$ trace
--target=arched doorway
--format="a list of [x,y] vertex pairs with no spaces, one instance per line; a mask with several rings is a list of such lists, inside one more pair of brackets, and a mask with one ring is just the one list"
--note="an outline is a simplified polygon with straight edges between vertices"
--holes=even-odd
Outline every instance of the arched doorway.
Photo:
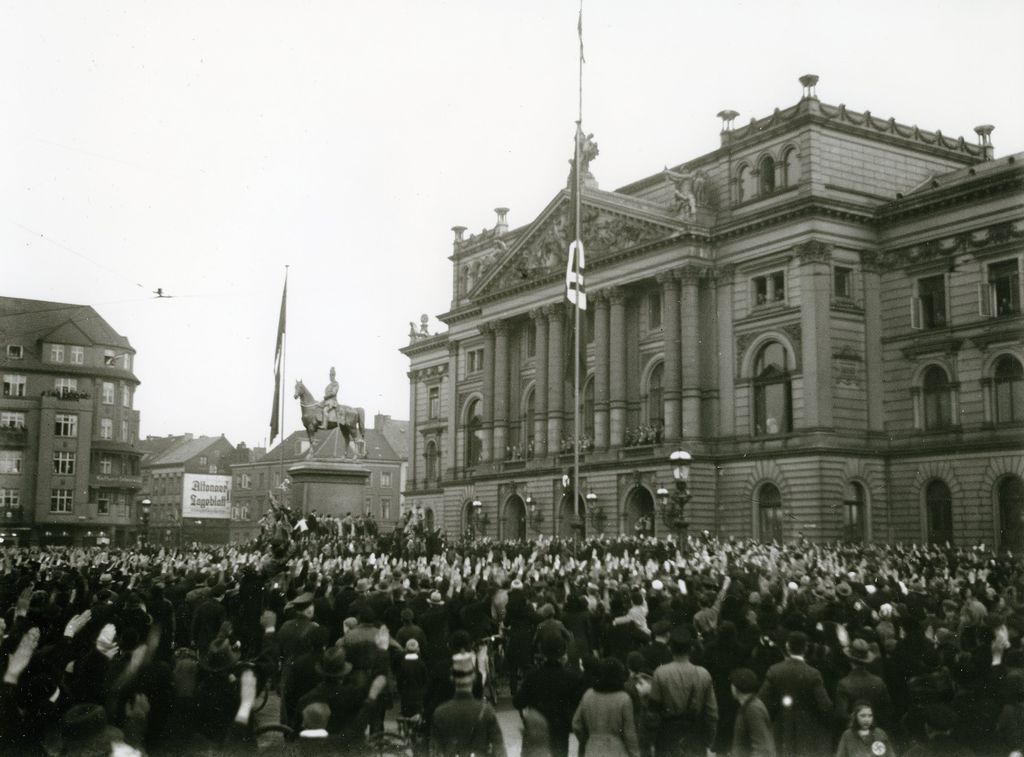
[[635,486],[627,496],[624,512],[625,516],[624,531],[625,535],[651,536],[655,535],[656,516],[653,497],[649,490],[642,486]]
[[428,507],[424,511],[424,519],[423,521],[425,530],[429,533],[433,532],[435,525],[435,517],[433,509]]
[[579,518],[577,519],[572,503],[573,499],[571,494],[566,494],[562,497],[559,509],[558,535],[564,538],[576,537],[581,539],[586,538],[586,508],[584,498],[580,497],[578,501],[578,508]]
[[782,543],[783,539],[782,506],[781,493],[777,486],[769,482],[762,485],[758,491],[757,502],[759,537],[762,541],[774,541]]
[[474,511],[471,500],[467,500],[462,506],[461,515],[461,529],[463,534],[472,537],[477,536],[477,526]]
[[926,510],[928,542],[934,544],[953,543],[952,502],[952,496],[948,486],[942,480],[934,480],[929,483],[926,489]]
[[509,539],[525,540],[527,536],[526,507],[522,497],[513,494],[505,503],[504,514],[502,525],[502,538]]
[[1016,554],[1024,551],[1024,483],[1018,476],[1005,477],[999,484],[997,489],[1000,521],[1000,535],[999,548],[1004,551],[1009,550]]

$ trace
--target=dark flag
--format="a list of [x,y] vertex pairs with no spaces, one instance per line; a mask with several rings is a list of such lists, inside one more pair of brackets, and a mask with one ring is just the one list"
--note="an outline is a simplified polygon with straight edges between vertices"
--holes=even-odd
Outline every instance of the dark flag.
[[280,408],[281,383],[284,355],[284,337],[286,329],[287,272],[282,295],[274,361],[274,394],[272,406],[272,416],[270,422],[270,443],[272,444],[275,438],[280,432],[279,422]]

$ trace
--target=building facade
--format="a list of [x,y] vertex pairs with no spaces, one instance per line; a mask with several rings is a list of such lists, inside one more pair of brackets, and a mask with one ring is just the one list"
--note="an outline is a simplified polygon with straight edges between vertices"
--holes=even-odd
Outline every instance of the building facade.
[[[1024,324],[1020,270],[1024,261],[1024,172],[1020,155],[994,159],[990,126],[977,127],[977,144],[819,102],[811,75],[797,104],[736,128],[734,111],[722,111],[721,146],[710,153],[608,192],[587,172],[581,198],[587,293],[579,439],[574,432],[574,391],[566,376],[569,336],[564,292],[570,193],[562,188],[532,222],[511,230],[501,207],[494,228],[466,238],[464,227],[454,227],[452,297],[444,334],[413,331],[403,353],[410,358],[411,475],[406,493],[448,530],[509,538],[537,534],[665,532],[658,491],[672,480],[668,454],[680,448],[693,454],[689,528],[758,538],[981,543],[1024,549]],[[580,498],[576,504],[563,484],[576,444],[581,451]]]
[[135,349],[91,307],[0,296],[0,371],[3,381],[0,402],[0,538],[13,543],[70,544],[132,544],[138,528],[136,495],[141,486],[140,453],[136,446],[140,415],[134,408],[134,392],[140,382],[133,372]]
[[[176,547],[193,543],[225,543],[239,540],[255,528],[254,520],[234,502],[229,471],[236,455],[236,449],[223,435],[215,437],[185,435],[148,438],[140,444],[145,452],[141,463],[143,487],[142,495],[149,508],[142,521],[144,536],[150,542]],[[195,475],[228,488],[227,500],[231,507],[215,509],[206,517],[185,505],[190,496],[186,488],[186,477],[190,482]]]

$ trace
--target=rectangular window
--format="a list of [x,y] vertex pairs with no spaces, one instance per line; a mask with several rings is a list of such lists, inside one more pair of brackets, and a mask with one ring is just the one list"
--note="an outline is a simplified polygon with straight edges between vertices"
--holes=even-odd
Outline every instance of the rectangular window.
[[113,438],[113,424],[112,419],[106,418],[102,418],[100,421],[100,438],[103,439],[109,440]]
[[472,350],[467,353],[467,374],[473,374],[481,372],[483,369],[483,363],[484,351],[481,347],[480,349]]
[[50,345],[50,362],[64,362],[64,345],[58,344]]
[[108,515],[110,510],[110,496],[108,491],[100,490],[97,497],[97,513],[100,515]]
[[104,366],[115,366],[116,355],[113,350],[104,350]]
[[132,368],[132,357],[129,353],[122,354],[122,364],[124,369],[130,371]]
[[9,412],[5,411],[0,413],[0,427],[24,429],[25,427],[25,414],[21,412]]
[[110,475],[112,471],[112,457],[105,455],[100,458],[100,472],[106,475]]
[[912,302],[911,319],[912,328],[927,329],[946,327],[947,323],[946,288],[945,274],[941,274],[917,279],[917,295]]
[[654,290],[649,293],[648,298],[648,326],[649,330],[653,330],[660,329],[662,325],[662,298],[660,290]]
[[62,437],[77,437],[77,423],[78,419],[77,415],[69,414],[56,414],[55,418],[54,435]]
[[777,271],[766,275],[754,277],[752,281],[755,306],[785,302],[785,275],[783,271]]
[[59,451],[53,453],[53,469],[56,474],[72,475],[75,471],[76,452],[67,452]]
[[51,489],[51,495],[50,512],[59,513],[71,513],[73,509],[73,489]]
[[0,474],[16,474],[21,473],[22,469],[23,454],[21,450],[0,449]]
[[853,272],[851,268],[839,266],[833,268],[833,282],[834,286],[833,293],[835,298],[849,300],[853,299]]
[[0,490],[0,506],[6,509],[14,509],[20,507],[20,489],[4,488]]
[[987,286],[990,303],[990,313],[998,317],[1003,316],[1015,315],[1021,313],[1020,279],[1017,260],[1013,259],[989,265]]
[[6,352],[9,359],[22,359],[24,355],[23,348],[21,345],[15,345],[7,345],[7,348]]
[[202,466],[206,466],[208,463],[208,457],[205,455],[201,455],[199,458],[199,465]]
[[69,362],[72,364],[80,365],[84,364],[84,348],[81,346],[70,346],[69,351]]
[[26,393],[26,377],[22,375],[5,374],[3,377],[3,396],[12,397],[24,397]]
[[131,406],[131,392],[130,387],[126,384],[121,384],[121,403],[123,407],[130,408]]
[[55,379],[54,389],[58,396],[65,397],[72,393],[77,392],[77,379],[69,377],[59,377]]
[[121,435],[120,440],[123,442],[129,442],[129,425],[127,420],[121,420]]
[[265,472],[258,472],[258,489],[265,489],[265,485],[266,481],[265,476]]
[[381,473],[381,488],[389,488],[392,486],[392,482],[391,473],[386,471]]
[[429,390],[428,401],[429,419],[437,419],[440,415],[440,387],[432,387]]
[[115,385],[111,382],[102,382],[102,400],[103,404],[111,405],[114,404],[115,398]]
[[523,333],[524,352],[527,358],[532,358],[536,356],[536,331],[532,323],[525,327]]
[[391,518],[391,497],[382,497],[380,501],[381,513],[381,519],[387,520]]

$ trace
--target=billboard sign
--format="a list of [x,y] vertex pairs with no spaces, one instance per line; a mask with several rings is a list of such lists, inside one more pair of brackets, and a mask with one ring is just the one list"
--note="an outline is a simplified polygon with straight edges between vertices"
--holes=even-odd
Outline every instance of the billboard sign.
[[231,519],[231,476],[202,474],[183,474],[182,518]]

